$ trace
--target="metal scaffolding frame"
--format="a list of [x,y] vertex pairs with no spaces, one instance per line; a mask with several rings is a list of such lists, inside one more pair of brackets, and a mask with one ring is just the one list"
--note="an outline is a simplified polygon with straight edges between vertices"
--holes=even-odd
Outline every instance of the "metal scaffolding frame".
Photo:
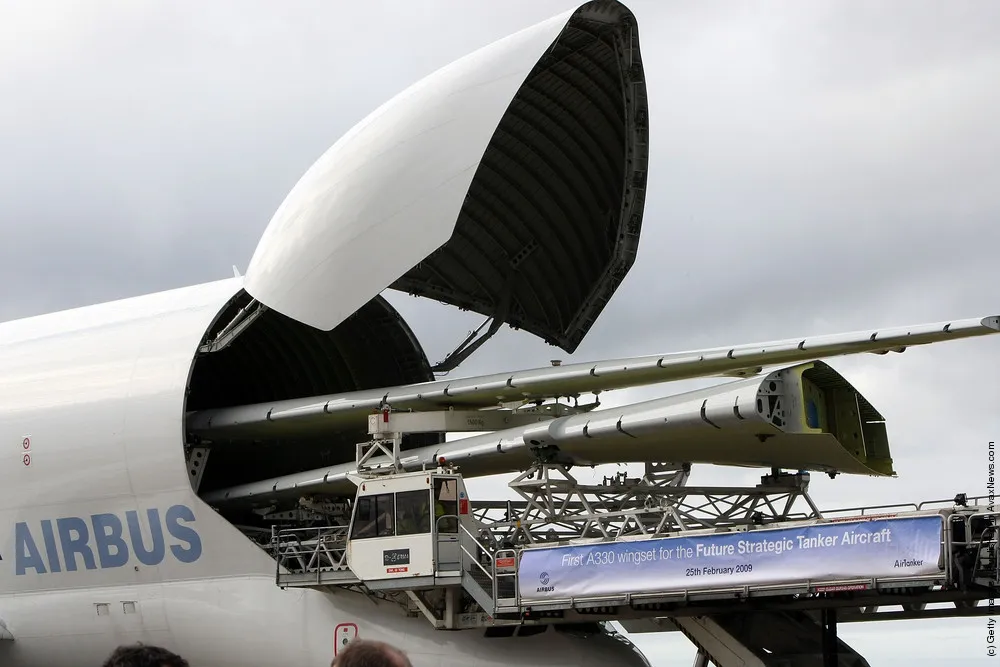
[[[809,495],[810,473],[773,469],[754,486],[689,486],[690,463],[647,463],[640,478],[621,473],[604,477],[600,484],[581,484],[566,465],[550,452],[538,449],[535,463],[508,482],[519,500],[471,502],[475,532],[460,525],[461,571],[444,583],[414,587],[405,580],[362,582],[347,564],[351,501],[301,498],[299,508],[291,511],[258,510],[267,521],[296,523],[299,527],[280,529],[275,525],[266,548],[275,559],[279,586],[345,589],[399,604],[411,615],[423,615],[435,628],[454,629],[561,622],[600,622],[615,620],[650,624],[651,631],[678,629],[699,648],[695,663],[762,665],[758,648],[782,636],[789,650],[815,642],[808,651],[821,652],[827,664],[854,651],[835,638],[837,622],[982,615],[999,611],[979,603],[994,598],[1000,585],[1000,514],[982,498],[969,498],[960,493],[955,499],[821,511]],[[670,591],[524,604],[516,587],[520,551],[561,544],[614,542],[624,539],[670,537],[694,531],[738,531],[801,522],[873,519],[938,509],[947,511],[943,575],[898,579],[791,583],[730,590]],[[404,472],[400,459],[402,436],[412,428],[427,431],[467,418],[462,412],[431,418],[419,413],[395,414],[387,407],[369,420],[370,441],[356,445],[358,478],[372,478]],[[435,473],[456,473],[454,466],[442,464]],[[734,622],[737,617],[755,618],[753,623]],[[945,609],[927,608],[941,602],[952,605]],[[325,520],[335,525],[316,526]]]
[[821,518],[822,514],[808,494],[809,474],[774,471],[754,487],[687,486],[691,468],[689,464],[647,464],[642,478],[629,478],[623,473],[605,478],[600,485],[582,485],[562,464],[539,461],[508,484],[521,501],[478,501],[474,507],[475,516],[484,526],[483,540],[497,548],[545,543],[549,544],[578,539],[597,539],[612,540],[639,535],[653,537],[700,529],[766,525],[780,522]]

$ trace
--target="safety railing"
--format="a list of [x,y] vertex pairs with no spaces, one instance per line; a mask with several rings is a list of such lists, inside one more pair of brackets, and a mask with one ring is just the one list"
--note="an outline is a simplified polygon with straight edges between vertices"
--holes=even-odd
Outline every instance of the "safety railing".
[[276,563],[276,578],[280,586],[283,582],[284,574],[296,575],[296,580],[301,583],[303,575],[312,574],[316,575],[316,583],[321,583],[323,574],[331,572],[350,572],[347,561],[347,546],[348,526],[326,526],[322,527],[275,530],[272,539],[272,549]]
[[[517,581],[518,550],[506,548],[500,549],[493,548],[471,532],[463,524],[460,528],[461,534],[461,547],[464,558],[464,570],[473,580],[490,598],[491,606],[484,611],[493,614],[498,607],[517,607],[520,603]],[[488,564],[484,563],[488,558]]]
[[869,517],[874,514],[883,514],[899,512],[918,511],[933,509],[944,509],[967,505],[977,505],[983,500],[982,504],[986,506],[987,496],[968,496],[964,494],[959,494],[954,497],[946,499],[930,500],[918,502],[910,502],[837,508],[822,511],[822,515],[826,518],[832,518],[836,515],[846,514]]
[[[972,578],[974,583],[993,588],[1000,582],[1000,531],[997,524],[1000,519],[1000,512],[985,512],[969,515],[965,519],[969,536],[975,541],[975,558],[972,570]],[[976,537],[975,531],[979,527],[983,528]]]

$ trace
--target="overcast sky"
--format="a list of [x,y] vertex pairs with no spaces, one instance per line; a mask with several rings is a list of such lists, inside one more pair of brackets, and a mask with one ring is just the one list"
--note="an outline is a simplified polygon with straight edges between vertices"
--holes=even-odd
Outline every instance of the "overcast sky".
[[[635,268],[572,359],[520,333],[503,332],[462,369],[462,374],[536,366],[555,358],[587,360],[1000,313],[997,252],[1000,229],[1000,4],[981,2],[780,2],[766,5],[632,0],[639,24],[650,104],[651,160],[642,240]],[[534,0],[492,2],[285,2],[0,2],[0,321],[227,277],[233,264],[244,270],[273,211],[312,161],[368,112],[419,78],[476,48],[571,7],[571,3]],[[886,416],[899,479],[816,479],[811,490],[821,507],[919,500],[985,493],[987,441],[1000,439],[1000,336],[832,362]],[[873,665],[985,664],[985,620],[841,627],[842,638],[864,651]],[[436,362],[479,321],[434,304],[393,296]],[[690,664],[694,649],[672,634],[636,638],[658,667]],[[694,483],[755,482],[760,472],[695,468]],[[627,403],[695,385],[683,383],[607,395],[606,400]],[[490,479],[472,490],[500,494],[504,484]]]

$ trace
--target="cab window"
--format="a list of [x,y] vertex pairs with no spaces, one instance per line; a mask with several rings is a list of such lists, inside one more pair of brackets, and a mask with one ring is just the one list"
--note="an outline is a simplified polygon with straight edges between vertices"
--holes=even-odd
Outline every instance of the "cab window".
[[396,494],[396,535],[426,534],[431,532],[430,513],[430,504],[431,496],[428,489],[414,491],[400,492]]
[[366,496],[358,499],[354,515],[354,520],[350,539],[358,539],[393,536],[395,532],[394,507],[393,494],[381,494],[373,496]]

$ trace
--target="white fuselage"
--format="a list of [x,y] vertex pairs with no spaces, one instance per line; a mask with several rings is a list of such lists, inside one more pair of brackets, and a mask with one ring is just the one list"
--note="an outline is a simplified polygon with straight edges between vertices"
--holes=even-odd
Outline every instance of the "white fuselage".
[[627,644],[608,636],[579,637],[551,630],[528,637],[485,637],[483,631],[436,631],[423,617],[411,618],[393,603],[377,603],[358,593],[278,588],[274,560],[197,496],[188,478],[183,445],[184,398],[196,349],[224,306],[242,289],[242,279],[234,279],[2,324],[0,328],[0,438],[6,450],[0,469],[0,615],[15,641],[0,641],[0,664],[4,667],[74,667],[99,664],[119,644],[141,641],[171,647],[198,667],[269,667],[276,664],[329,665],[338,633],[386,640],[407,650],[416,666],[491,664],[575,665],[642,664],[642,657]]
[[[556,667],[644,665],[643,657],[626,643],[606,635],[577,636],[548,628],[542,635],[485,638],[483,631],[435,631],[424,618],[404,618],[400,608],[389,603],[377,604],[355,592],[332,594],[306,589],[278,589],[271,574],[113,587],[88,588],[0,597],[0,605],[18,638],[13,642],[0,642],[0,663],[6,667],[98,667],[117,644],[139,641],[170,647],[184,656],[193,667],[272,667],[276,665],[327,667],[333,657],[337,640],[357,636],[386,641],[405,650],[415,666],[467,667],[511,664]],[[106,615],[98,615],[98,604],[108,604]],[[124,612],[127,604],[134,603],[135,613]]]

